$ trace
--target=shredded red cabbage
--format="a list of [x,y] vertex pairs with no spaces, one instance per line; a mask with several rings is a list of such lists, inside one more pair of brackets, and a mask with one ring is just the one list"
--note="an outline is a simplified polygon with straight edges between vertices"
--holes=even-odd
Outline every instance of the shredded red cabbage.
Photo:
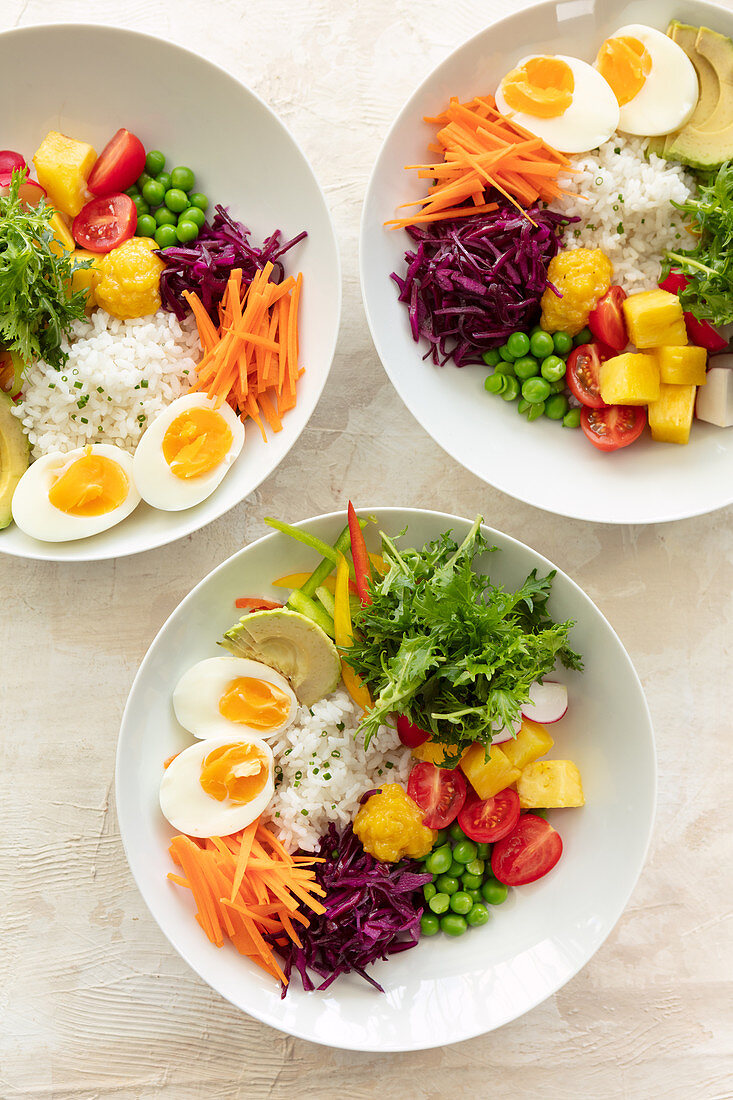
[[196,240],[189,245],[166,248],[157,253],[167,265],[160,278],[160,291],[163,308],[174,313],[180,321],[189,313],[189,308],[182,296],[184,290],[195,291],[214,322],[218,323],[218,305],[224,293],[231,269],[242,268],[244,284],[250,283],[258,270],[263,269],[268,262],[273,262],[274,268],[270,278],[273,283],[280,283],[285,271],[279,258],[307,236],[305,230],[284,244],[280,242],[280,230],[274,231],[259,248],[249,242],[250,230],[232,218],[223,206],[217,204],[212,224],[205,223]]
[[[422,887],[433,879],[431,875],[417,870],[420,865],[409,860],[394,864],[381,863],[365,852],[350,824],[341,835],[332,823],[321,840],[317,854],[326,862],[314,864],[317,881],[326,891],[324,915],[315,916],[307,909],[303,910],[310,919],[309,927],[297,929],[303,945],[299,948],[289,940],[286,946],[275,945],[284,959],[283,970],[289,982],[293,969],[299,973],[306,992],[316,988],[308,973],[308,967],[325,979],[317,988],[324,991],[340,974],[355,971],[380,992],[385,991],[364,969],[371,963],[416,946],[420,933],[420,918],[423,907]],[[281,996],[285,997],[288,987],[284,985]]]
[[391,276],[399,288],[399,300],[408,306],[412,334],[416,343],[423,336],[431,343],[424,357],[430,356],[435,364],[443,365],[452,358],[457,367],[481,361],[481,352],[502,345],[513,331],[527,331],[539,318],[541,296],[548,285],[547,266],[560,247],[563,231],[570,222],[578,221],[535,204],[526,211],[536,225],[506,201],[494,212],[470,217],[407,227],[407,232],[417,244],[417,250],[404,253],[407,269],[404,279],[394,272]]

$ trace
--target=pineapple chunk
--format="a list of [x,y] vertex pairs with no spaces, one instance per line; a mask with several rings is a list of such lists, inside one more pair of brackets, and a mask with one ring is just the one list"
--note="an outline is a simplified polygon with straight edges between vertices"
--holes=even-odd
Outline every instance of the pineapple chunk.
[[553,746],[554,742],[545,727],[528,719],[524,718],[520,729],[514,739],[502,743],[501,750],[513,766],[521,770],[538,758],[546,754]]
[[585,803],[579,770],[573,762],[568,760],[549,760],[529,764],[522,772],[517,783],[521,809],[558,808],[580,807]]
[[610,358],[601,364],[599,375],[601,399],[608,405],[618,405],[641,406],[658,399],[660,385],[659,368],[654,355],[641,353],[625,353]]
[[675,385],[662,383],[659,398],[648,406],[648,418],[652,436],[655,441],[682,444],[688,444],[694,410],[696,390],[695,385]]
[[676,295],[661,289],[629,295],[622,304],[630,341],[639,349],[655,348],[668,345],[677,346],[687,345],[687,336],[682,307]]
[[91,145],[71,139],[56,131],[49,131],[33,157],[39,183],[45,188],[51,203],[63,213],[74,218],[80,211],[87,199],[86,181],[98,156]]
[[53,235],[53,239],[50,243],[50,248],[57,256],[61,256],[64,251],[71,252],[75,251],[76,245],[67,223],[62,214],[55,210],[49,224]]
[[430,740],[412,749],[412,756],[420,761],[432,763],[439,767],[445,763],[446,757],[452,760],[455,759],[457,752],[457,746],[446,746],[441,743]]
[[660,373],[660,382],[678,385],[704,385],[706,381],[707,352],[705,348],[692,345],[685,346],[668,346],[657,349],[655,353]]
[[77,249],[72,259],[82,261],[91,261],[91,266],[74,270],[71,279],[71,292],[75,293],[82,290],[87,291],[87,301],[85,309],[88,314],[96,304],[94,293],[95,288],[101,276],[97,264],[102,256],[83,249]]
[[460,763],[461,768],[481,800],[488,799],[516,782],[520,775],[520,770],[512,765],[500,747],[491,747],[488,760],[485,756],[485,745],[475,742],[464,754]]

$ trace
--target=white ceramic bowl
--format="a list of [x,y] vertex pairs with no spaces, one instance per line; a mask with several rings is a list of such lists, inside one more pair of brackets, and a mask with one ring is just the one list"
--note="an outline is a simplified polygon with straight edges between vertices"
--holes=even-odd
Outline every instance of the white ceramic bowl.
[[635,523],[670,521],[711,511],[733,502],[733,432],[695,421],[688,446],[653,443],[648,432],[636,445],[609,455],[598,452],[581,434],[544,419],[529,424],[517,414],[516,403],[506,403],[483,391],[487,369],[475,365],[458,370],[451,363],[441,369],[422,359],[427,343],[412,341],[406,307],[397,300],[397,289],[389,274],[404,271],[404,251],[413,245],[406,232],[385,230],[383,223],[393,216],[398,205],[419,195],[423,183],[403,165],[423,162],[435,131],[421,120],[442,110],[452,95],[465,100],[495,89],[500,78],[524,55],[536,52],[568,53],[592,62],[602,39],[624,24],[638,22],[665,29],[671,17],[733,35],[733,12],[696,0],[566,0],[521,10],[489,27],[450,55],[421,85],[403,108],[388,134],[373,170],[363,209],[360,246],[361,286],[371,333],[383,365],[403,401],[427,432],[453,457],[486,482],[527,503],[563,515],[596,522]]
[[[121,833],[130,867],[149,909],[170,942],[200,976],[236,1006],[276,1028],[330,1046],[377,1051],[417,1049],[443,1045],[489,1031],[528,1011],[562,986],[589,960],[613,927],[628,900],[644,861],[654,816],[656,767],[652,727],[641,685],[622,644],[600,612],[572,580],[558,571],[549,605],[555,619],[576,619],[571,642],[584,655],[585,673],[566,675],[571,703],[567,715],[553,729],[555,758],[572,758],[581,769],[587,804],[582,810],[554,811],[551,819],[561,832],[565,852],[556,870],[539,882],[512,891],[506,903],[492,912],[490,924],[455,941],[440,936],[375,967],[372,973],[388,992],[381,996],[357,976],[342,976],[326,993],[304,993],[297,979],[283,1001],[276,984],[229,946],[219,950],[209,943],[193,918],[192,899],[165,879],[171,867],[167,847],[173,833],[157,807],[163,761],[193,741],[175,722],[170,697],[180,675],[198,660],[214,655],[223,632],[236,620],[234,597],[252,594],[281,600],[269,582],[276,576],[315,566],[314,554],[278,532],[259,540],[220,565],[186,597],[156,637],[138,672],[124,714],[117,752],[116,801]],[[459,538],[469,529],[469,521],[441,513],[383,507],[375,511],[381,528],[393,534],[409,528],[403,544],[421,546],[451,527]],[[554,567],[537,553],[506,535],[484,528],[487,538],[502,551],[490,556],[492,578],[516,587],[534,567],[543,575]],[[344,512],[311,519],[300,525],[332,543],[345,523]]]
[[120,125],[137,132],[146,147],[164,150],[169,165],[189,164],[212,203],[221,203],[250,228],[255,242],[279,227],[287,240],[305,228],[309,237],[285,257],[288,270],[303,272],[300,330],[301,363],[307,368],[298,388],[298,405],[283,418],[283,430],[264,444],[255,425],[248,423],[244,449],[218,489],[200,505],[182,512],[159,512],[142,503],[131,517],[105,533],[77,542],[59,544],[35,542],[14,526],[0,532],[0,551],[22,557],[62,561],[85,561],[124,556],[165,544],[203,527],[246,498],[281,462],[305,427],[319,399],[331,365],[339,325],[341,296],[340,264],[335,235],[324,196],[300,147],[270,109],[253,93],[222,69],[186,50],[158,38],[108,26],[58,25],[31,27],[0,34],[0,70],[8,87],[13,87],[12,110],[3,115],[2,147],[18,149],[29,159],[50,128],[91,142],[99,152]]

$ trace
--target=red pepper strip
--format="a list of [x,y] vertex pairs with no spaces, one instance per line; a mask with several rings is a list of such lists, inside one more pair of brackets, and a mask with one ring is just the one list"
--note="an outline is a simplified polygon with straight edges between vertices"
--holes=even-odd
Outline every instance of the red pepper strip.
[[282,608],[284,604],[264,599],[252,597],[243,597],[235,600],[235,606],[241,609],[245,608],[250,611],[263,610],[269,610]]
[[368,585],[371,580],[371,567],[363,533],[351,501],[349,501],[347,510],[352,554],[357,590],[362,606],[370,605],[372,601],[368,593]]

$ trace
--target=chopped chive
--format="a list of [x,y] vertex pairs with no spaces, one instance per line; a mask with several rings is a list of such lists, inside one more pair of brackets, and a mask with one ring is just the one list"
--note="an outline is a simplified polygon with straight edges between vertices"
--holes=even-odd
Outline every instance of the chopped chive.
[[340,750],[334,749],[331,753],[331,757],[334,758],[340,758],[341,755]]
[[142,379],[140,383],[141,388],[148,388],[149,384],[148,380],[146,379]]
[[309,812],[307,809],[301,809],[301,814],[304,816],[308,816]]
[[80,381],[75,381],[74,384],[74,388],[80,389],[83,387],[83,383]]

